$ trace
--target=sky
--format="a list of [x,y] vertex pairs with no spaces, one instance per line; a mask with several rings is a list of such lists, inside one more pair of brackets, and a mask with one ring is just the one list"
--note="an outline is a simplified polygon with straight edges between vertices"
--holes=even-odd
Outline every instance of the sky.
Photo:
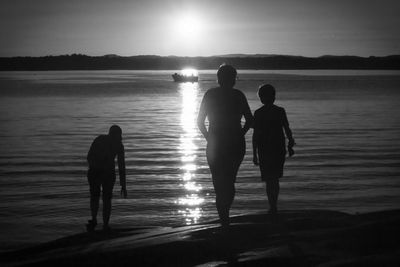
[[117,54],[123,56],[146,55],[206,56],[230,54],[278,54],[316,57],[326,55],[384,56],[400,53],[400,1],[396,0],[211,0],[133,0],[0,0],[0,57],[61,55],[76,53],[98,56],[109,54]]

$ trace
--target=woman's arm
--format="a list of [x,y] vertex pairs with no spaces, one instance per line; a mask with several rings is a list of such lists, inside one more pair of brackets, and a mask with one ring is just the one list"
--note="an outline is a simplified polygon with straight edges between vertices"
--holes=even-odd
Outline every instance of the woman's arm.
[[208,131],[205,125],[205,120],[207,116],[206,101],[206,95],[204,95],[200,107],[197,120],[197,124],[200,131],[202,133],[206,140],[208,139]]
[[245,135],[249,129],[253,126],[253,123],[254,119],[249,106],[247,99],[243,93],[243,115],[245,118],[245,123],[242,129],[243,133],[243,135]]

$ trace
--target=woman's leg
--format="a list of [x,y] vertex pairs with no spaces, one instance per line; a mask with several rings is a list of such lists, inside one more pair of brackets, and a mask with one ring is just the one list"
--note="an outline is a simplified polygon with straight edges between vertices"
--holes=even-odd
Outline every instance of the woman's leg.
[[225,226],[229,225],[229,213],[231,205],[232,205],[235,193],[235,187],[233,182],[224,180],[223,176],[218,177],[218,176],[213,175],[213,183],[215,191],[216,197],[216,206],[220,220],[222,225]]
[[244,156],[245,148],[244,137],[243,139],[231,141],[227,139],[225,140],[219,140],[220,142],[209,140],[207,148],[207,159],[212,176],[216,197],[216,205],[222,226],[226,226],[229,225],[229,212],[235,196],[235,183],[238,170]]

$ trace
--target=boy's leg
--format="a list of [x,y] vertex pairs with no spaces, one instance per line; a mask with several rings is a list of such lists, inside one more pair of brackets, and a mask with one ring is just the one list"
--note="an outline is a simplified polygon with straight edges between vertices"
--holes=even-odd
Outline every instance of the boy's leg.
[[99,197],[95,197],[91,196],[90,200],[90,204],[91,212],[92,219],[88,221],[87,225],[86,223],[86,228],[88,232],[93,232],[95,229],[97,225],[97,214],[99,206]]
[[107,228],[108,226],[111,213],[111,198],[104,198],[103,196],[103,228]]
[[279,179],[275,178],[270,178],[266,180],[266,191],[270,207],[270,212],[272,213],[276,213],[277,211],[277,203],[279,192],[280,187],[279,184]]
[[115,176],[107,177],[102,185],[103,187],[103,229],[108,229],[109,225],[110,215],[111,217],[112,201],[112,194],[115,181]]
[[90,200],[90,204],[91,212],[92,222],[97,223],[97,215],[99,207],[99,196],[91,196]]
[[89,170],[87,175],[90,188],[90,207],[92,220],[91,220],[93,224],[97,224],[97,215],[99,207],[100,191],[101,184],[99,183],[97,178],[95,172]]

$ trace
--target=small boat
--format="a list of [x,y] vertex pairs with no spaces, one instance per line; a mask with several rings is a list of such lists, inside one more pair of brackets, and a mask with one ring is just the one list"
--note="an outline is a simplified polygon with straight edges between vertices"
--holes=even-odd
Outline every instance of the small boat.
[[175,73],[172,75],[174,82],[198,82],[198,76],[196,75],[186,75]]

